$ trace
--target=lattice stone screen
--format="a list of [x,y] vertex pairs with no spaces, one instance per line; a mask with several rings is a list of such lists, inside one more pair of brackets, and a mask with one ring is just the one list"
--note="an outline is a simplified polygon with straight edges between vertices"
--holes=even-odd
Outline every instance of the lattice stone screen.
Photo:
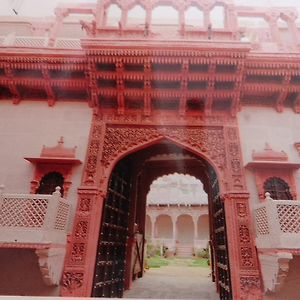
[[292,200],[275,200],[269,199],[264,202],[257,205],[254,211],[254,215],[256,223],[256,243],[258,248],[297,249],[300,247],[300,201]]
[[67,225],[68,218],[70,206],[67,204],[61,201],[59,203],[54,226],[54,229],[61,230],[65,230],[65,229]]
[[41,48],[45,46],[45,38],[26,37],[25,37],[18,37],[15,39],[14,46],[22,47],[26,47]]
[[0,209],[0,226],[17,227],[43,227],[47,210],[48,203],[49,199],[33,198],[15,196],[11,196],[7,197],[3,197]]
[[257,231],[256,234],[259,235],[263,235],[268,234],[270,233],[269,226],[268,222],[267,213],[266,207],[261,207],[257,209],[256,208],[255,213],[256,227]]
[[67,229],[70,207],[68,201],[56,195],[34,195],[30,194],[26,195],[12,194],[3,194],[0,198],[0,226],[7,228],[17,227],[20,228],[38,228],[46,230],[54,230],[63,231]]
[[299,233],[300,231],[300,205],[290,204],[277,204],[276,207],[280,226],[280,230],[285,233]]
[[56,48],[60,48],[73,49],[81,49],[81,43],[79,39],[58,39],[56,43]]

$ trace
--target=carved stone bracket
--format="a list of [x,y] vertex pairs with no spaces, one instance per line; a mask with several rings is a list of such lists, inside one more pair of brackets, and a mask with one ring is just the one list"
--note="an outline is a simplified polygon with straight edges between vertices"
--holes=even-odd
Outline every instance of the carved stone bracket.
[[273,292],[275,293],[279,291],[285,281],[288,274],[289,268],[289,263],[293,256],[290,252],[281,252],[279,253],[265,253],[259,254],[259,258],[263,277],[264,287],[265,292]]
[[50,247],[52,248],[42,249],[38,249],[34,252],[36,253],[38,257],[38,261],[43,280],[45,284],[49,286],[58,285],[60,282],[62,274],[64,264],[64,260],[66,252],[66,248],[54,248]]

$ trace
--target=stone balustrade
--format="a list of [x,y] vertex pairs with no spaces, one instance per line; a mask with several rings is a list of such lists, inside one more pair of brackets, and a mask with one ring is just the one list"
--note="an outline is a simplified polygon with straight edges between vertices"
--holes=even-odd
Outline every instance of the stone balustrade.
[[60,187],[57,187],[55,192],[51,195],[31,194],[13,194],[3,193],[3,186],[0,186],[0,248],[12,248],[21,250],[26,249],[31,249],[37,256],[37,261],[41,272],[42,278],[46,285],[51,286],[57,286],[60,282],[63,269],[63,265],[66,252],[67,233],[71,207],[69,202],[61,197]]
[[[49,48],[49,38],[41,36],[42,37],[30,36],[22,36],[9,35],[5,36],[0,36],[0,47],[27,48]],[[68,38],[57,38],[53,46],[50,46],[59,49],[78,50],[82,49],[81,47],[81,43],[80,39]]]
[[272,200],[267,194],[266,201],[256,206],[254,210],[254,215],[256,223],[256,242],[259,249],[300,249],[300,201],[290,200]]
[[8,194],[2,193],[0,196],[0,243],[23,243],[46,244],[50,243],[55,244],[65,244],[67,236],[67,228],[69,220],[70,208],[70,203],[66,200],[62,198],[58,186],[57,189],[52,195],[26,194]]

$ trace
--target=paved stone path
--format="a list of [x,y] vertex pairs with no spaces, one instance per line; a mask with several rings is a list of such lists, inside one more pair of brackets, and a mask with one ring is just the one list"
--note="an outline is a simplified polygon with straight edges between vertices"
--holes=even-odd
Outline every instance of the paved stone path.
[[153,299],[187,299],[210,300],[217,300],[218,297],[215,291],[215,286],[211,280],[209,268],[182,266],[171,265],[163,267],[150,269],[146,271],[144,277],[135,281],[131,290],[125,292],[124,298]]

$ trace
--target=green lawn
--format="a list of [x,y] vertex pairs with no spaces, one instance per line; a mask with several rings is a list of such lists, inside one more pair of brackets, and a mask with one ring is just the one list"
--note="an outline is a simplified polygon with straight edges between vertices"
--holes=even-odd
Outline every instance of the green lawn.
[[170,264],[169,259],[164,258],[164,257],[159,256],[155,256],[147,259],[147,263],[149,268],[158,268],[162,266],[166,266]]
[[192,260],[188,266],[195,267],[200,267],[207,268],[209,267],[208,260],[203,258],[196,258]]
[[175,257],[170,258],[166,258],[159,256],[155,256],[147,259],[147,263],[149,268],[159,268],[159,267],[171,265],[182,266],[199,267],[208,268],[209,266],[207,262],[207,259],[201,258],[189,258],[191,259],[183,258],[173,258]]

